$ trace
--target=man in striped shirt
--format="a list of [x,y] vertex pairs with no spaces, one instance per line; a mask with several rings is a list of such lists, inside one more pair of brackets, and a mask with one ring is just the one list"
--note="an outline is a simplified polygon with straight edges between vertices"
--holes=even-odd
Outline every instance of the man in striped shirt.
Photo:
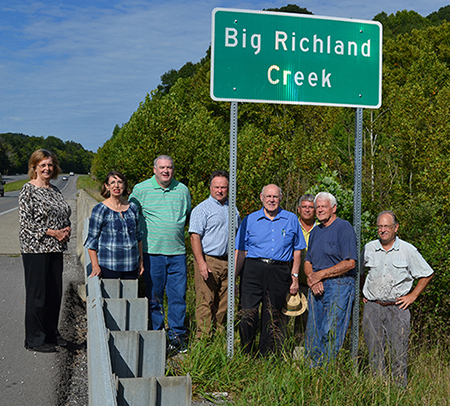
[[191,197],[187,187],[173,178],[174,166],[172,158],[166,155],[161,155],[154,160],[154,177],[135,185],[130,200],[139,206],[140,214],[140,225],[144,235],[143,246],[146,289],[146,295],[149,300],[149,306],[152,329],[159,330],[165,327],[165,312],[163,304],[165,289],[168,301],[168,335],[169,349],[181,352],[186,352],[186,328],[184,323],[186,311],[186,290],[187,278],[186,253],[184,235],[184,228],[191,209]]
[[[229,178],[228,171],[216,170],[210,176],[210,196],[193,209],[190,221],[189,233],[194,256],[195,282],[197,302],[196,307],[197,331],[197,338],[209,335],[214,324],[217,329],[222,329],[224,320],[227,310],[228,264],[229,208],[227,194],[228,194]],[[236,209],[236,227],[239,227],[239,214]]]

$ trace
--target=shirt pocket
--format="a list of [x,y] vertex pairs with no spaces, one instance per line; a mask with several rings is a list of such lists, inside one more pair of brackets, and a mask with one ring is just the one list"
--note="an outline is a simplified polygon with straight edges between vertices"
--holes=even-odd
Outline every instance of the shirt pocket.
[[392,264],[394,268],[397,275],[409,275],[408,266],[408,262],[402,259],[397,259],[392,261]]

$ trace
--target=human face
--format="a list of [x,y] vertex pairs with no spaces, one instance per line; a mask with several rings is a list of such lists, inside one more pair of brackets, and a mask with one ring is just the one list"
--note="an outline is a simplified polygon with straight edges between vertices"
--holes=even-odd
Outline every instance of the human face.
[[107,183],[105,185],[106,189],[110,192],[110,196],[113,197],[118,197],[122,196],[124,191],[125,187],[123,180],[116,176],[110,176]]
[[226,177],[221,176],[217,176],[212,179],[210,187],[210,192],[211,196],[219,202],[223,204],[226,200],[228,191],[229,183]]
[[390,248],[392,245],[396,237],[396,233],[400,224],[393,224],[393,219],[391,215],[386,213],[380,216],[377,223],[378,233],[382,246]]
[[315,207],[313,202],[307,201],[302,201],[300,205],[299,207],[298,205],[298,212],[300,216],[301,220],[303,220],[304,223],[309,224],[313,222],[314,222],[315,212]]
[[48,182],[52,179],[53,175],[54,166],[53,161],[51,157],[42,159],[37,165],[36,164],[35,170],[37,178],[38,179],[47,183]]
[[275,216],[277,214],[281,198],[280,191],[277,185],[269,185],[264,188],[264,193],[260,193],[260,198],[263,204],[264,209],[265,213],[271,216]]
[[331,224],[336,218],[336,205],[332,206],[331,205],[330,201],[327,199],[320,199],[316,200],[316,215],[318,219],[325,227]]
[[174,168],[171,160],[167,159],[158,159],[154,168],[154,172],[156,179],[157,183],[164,188],[167,188],[170,184],[173,178]]

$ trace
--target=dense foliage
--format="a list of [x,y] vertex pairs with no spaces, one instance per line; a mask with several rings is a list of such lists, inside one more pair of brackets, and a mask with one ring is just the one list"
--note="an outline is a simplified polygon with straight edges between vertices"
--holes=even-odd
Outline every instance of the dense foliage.
[[32,153],[36,150],[42,148],[47,149],[55,153],[59,160],[62,172],[89,173],[94,153],[83,148],[81,144],[71,141],[64,142],[59,138],[52,136],[45,137],[29,136],[23,134],[9,133],[0,134],[0,173],[6,174],[23,173],[27,173],[28,169],[28,161]]
[[[401,223],[400,236],[416,245],[437,272],[429,289],[421,296],[415,319],[426,333],[448,329],[450,305],[447,293],[450,287],[449,259],[447,253],[450,240],[450,201],[449,196],[450,168],[450,85],[450,23],[445,22],[448,6],[426,19],[415,12],[402,11],[394,15],[378,14],[377,19],[382,21],[385,28],[383,63],[383,104],[379,110],[364,110],[362,199],[365,225],[364,242],[375,236],[375,218],[379,211],[389,209],[396,211]],[[295,212],[297,197],[319,184],[324,185],[324,179],[330,178],[333,185],[339,184],[344,192],[353,189],[355,111],[348,108],[247,103],[238,105],[237,205],[243,216],[260,207],[259,194],[263,185],[272,182],[280,185],[284,193],[284,208]],[[197,66],[192,76],[181,77],[163,93],[157,90],[146,97],[132,117],[99,150],[92,169],[100,179],[111,169],[123,171],[133,184],[152,176],[153,158],[160,154],[169,154],[174,158],[177,178],[189,187],[195,205],[208,196],[208,177],[212,170],[229,167],[229,104],[213,102],[209,94],[210,60],[208,56]],[[342,207],[340,215],[351,220],[351,212]]]

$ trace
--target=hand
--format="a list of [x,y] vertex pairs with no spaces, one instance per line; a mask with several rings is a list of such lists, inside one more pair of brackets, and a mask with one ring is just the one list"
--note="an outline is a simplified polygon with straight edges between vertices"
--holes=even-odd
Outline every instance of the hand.
[[51,230],[54,232],[48,234],[51,235],[59,241],[65,243],[63,242],[67,242],[70,238],[71,227],[67,227],[66,228],[57,230]]
[[399,307],[399,309],[407,309],[409,305],[410,305],[415,301],[417,297],[411,293],[399,298],[395,301],[397,305],[401,305]]
[[311,288],[315,285],[321,282],[320,271],[316,272],[314,272],[310,273],[307,277],[307,282],[309,287]]
[[298,278],[292,277],[293,282],[292,283],[290,287],[290,293],[291,295],[295,295],[299,290],[299,285]]
[[312,286],[310,286],[310,288],[314,295],[320,295],[324,293],[324,289],[323,284],[322,282],[319,282]]
[[92,267],[92,271],[89,277],[92,278],[92,277],[96,276],[100,277],[101,275],[101,270],[100,266],[97,265]]
[[140,260],[139,269],[139,276],[143,275],[145,270],[143,262],[143,260]]
[[198,264],[198,266],[200,274],[205,281],[207,280],[211,271],[208,266],[206,262],[205,261],[201,264]]
[[362,299],[362,300],[365,305],[368,301],[368,299],[363,296]]

